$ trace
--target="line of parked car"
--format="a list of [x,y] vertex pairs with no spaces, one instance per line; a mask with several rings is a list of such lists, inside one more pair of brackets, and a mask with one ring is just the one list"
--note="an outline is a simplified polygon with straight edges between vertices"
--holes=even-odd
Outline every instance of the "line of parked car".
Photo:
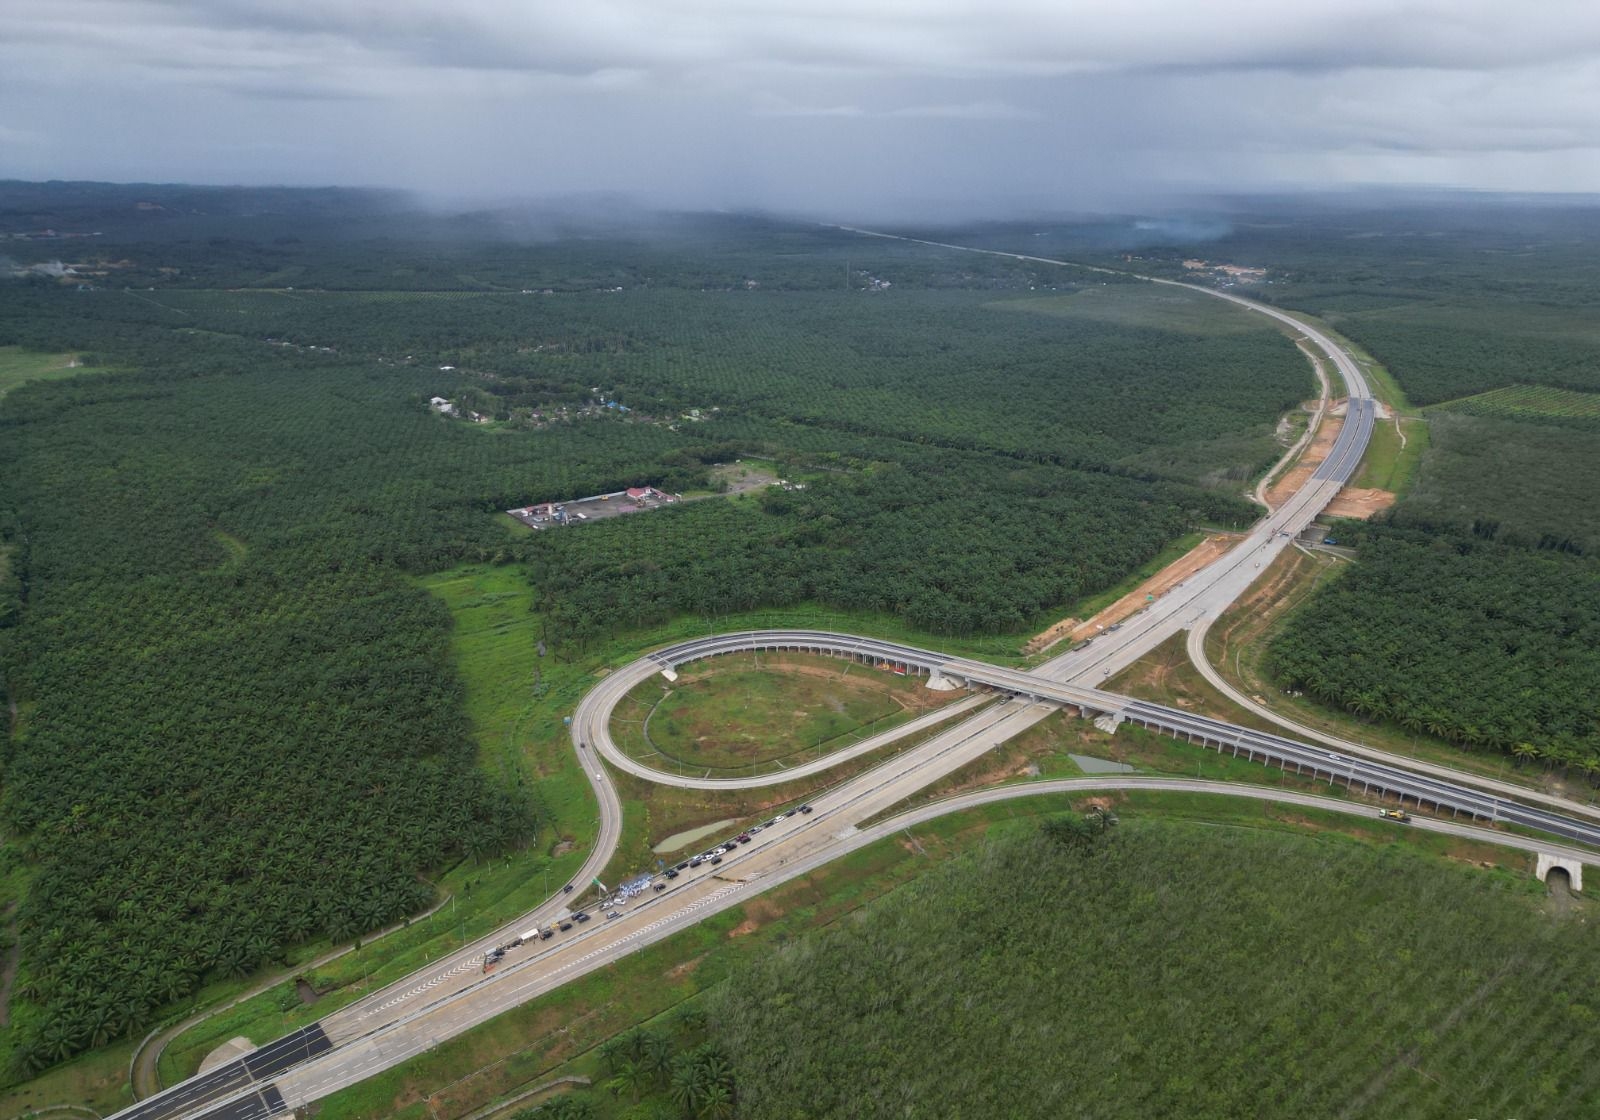
[[[664,876],[668,880],[677,878],[682,872],[708,864],[715,865],[722,863],[723,856],[738,846],[750,843],[756,835],[766,829],[777,825],[787,818],[800,814],[809,814],[814,811],[812,805],[804,804],[796,808],[779,814],[770,820],[754,826],[717,846],[679,863],[665,871]],[[657,892],[666,888],[665,882],[658,882],[654,888]]]
[[[704,866],[722,864],[724,856],[740,845],[749,844],[757,834],[780,823],[790,817],[814,812],[811,804],[803,804],[751,828],[708,850],[666,869],[661,879],[653,883],[652,890],[657,893],[666,890],[670,881],[678,878],[683,872]],[[508,950],[538,940],[549,940],[557,931],[566,932],[575,925],[591,921],[591,914],[580,910],[547,926],[536,926],[508,944],[495,948],[485,955],[485,969],[502,959]],[[609,903],[613,908],[605,911],[606,920],[612,920],[622,917],[621,910],[614,908],[621,903],[614,900]],[[569,884],[562,888],[564,893],[571,893],[574,885]]]

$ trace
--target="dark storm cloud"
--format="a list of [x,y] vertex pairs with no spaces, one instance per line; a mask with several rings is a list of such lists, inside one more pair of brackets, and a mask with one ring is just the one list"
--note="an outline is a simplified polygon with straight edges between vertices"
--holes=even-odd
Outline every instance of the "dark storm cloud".
[[624,190],[673,202],[893,208],[903,198],[1084,204],[1172,186],[1280,185],[1300,181],[1419,181],[1571,190],[1600,187],[1600,6],[1563,0],[1523,5],[1464,0],[1307,0],[1300,2],[956,0],[452,0],[0,0],[0,174],[383,183],[474,193]]

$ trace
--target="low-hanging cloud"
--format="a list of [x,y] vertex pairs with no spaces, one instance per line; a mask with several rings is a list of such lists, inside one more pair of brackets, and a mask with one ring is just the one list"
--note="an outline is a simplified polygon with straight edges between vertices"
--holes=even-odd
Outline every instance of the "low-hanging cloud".
[[905,198],[1086,202],[1175,185],[1280,185],[1301,181],[1409,179],[1571,190],[1600,186],[1600,6],[1563,0],[1516,6],[1482,0],[1244,0],[1200,5],[1188,0],[877,0],[588,0],[580,4],[496,0],[101,0],[0,0],[0,175],[393,184],[468,192],[624,190],[679,203],[883,206]]

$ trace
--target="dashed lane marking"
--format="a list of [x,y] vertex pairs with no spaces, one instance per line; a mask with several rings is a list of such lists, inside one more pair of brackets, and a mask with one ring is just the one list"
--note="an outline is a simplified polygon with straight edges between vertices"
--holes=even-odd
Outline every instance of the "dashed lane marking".
[[481,969],[481,960],[469,959],[446,972],[438,974],[426,982],[408,991],[396,996],[373,1010],[377,1011],[385,1010],[427,992],[442,983],[464,972]]

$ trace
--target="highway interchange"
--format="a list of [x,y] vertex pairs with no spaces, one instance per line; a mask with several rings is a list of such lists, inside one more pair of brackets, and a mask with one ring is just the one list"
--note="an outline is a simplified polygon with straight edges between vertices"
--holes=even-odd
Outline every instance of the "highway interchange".
[[[646,893],[555,936],[516,944],[485,974],[484,955],[570,914],[562,893],[485,938],[272,1044],[161,1092],[116,1115],[134,1120],[253,1120],[299,1108],[424,1052],[441,1041],[868,844],[941,815],[1006,799],[1112,790],[1175,790],[1275,801],[1370,817],[1371,805],[1267,787],[1177,779],[1122,776],[1035,782],[989,788],[886,816],[918,793],[1064,707],[1111,723],[1129,721],[1314,777],[1438,808],[1468,821],[1415,817],[1417,827],[1584,862],[1595,857],[1581,848],[1483,827],[1474,821],[1511,822],[1573,842],[1600,847],[1600,824],[1527,804],[1536,797],[1439,768],[1429,771],[1364,748],[1335,751],[1102,691],[1096,686],[1179,631],[1202,632],[1330,502],[1360,464],[1378,409],[1356,361],[1332,339],[1291,315],[1232,294],[1181,284],[1281,321],[1328,356],[1343,377],[1349,401],[1344,425],[1328,457],[1293,497],[1263,518],[1239,544],[1120,627],[1027,672],[876,640],[818,631],[746,632],[682,642],[613,671],[583,699],[572,718],[572,741],[597,800],[600,827],[589,856],[574,880],[586,884],[609,864],[622,834],[622,804],[606,765],[657,783],[715,789],[753,788],[808,777],[897,743],[902,749],[778,817],[760,824],[711,863],[685,869]],[[773,774],[712,779],[668,773],[626,755],[610,735],[611,711],[638,684],[698,658],[749,649],[804,649],[899,666],[972,691],[953,705],[825,758]]]

